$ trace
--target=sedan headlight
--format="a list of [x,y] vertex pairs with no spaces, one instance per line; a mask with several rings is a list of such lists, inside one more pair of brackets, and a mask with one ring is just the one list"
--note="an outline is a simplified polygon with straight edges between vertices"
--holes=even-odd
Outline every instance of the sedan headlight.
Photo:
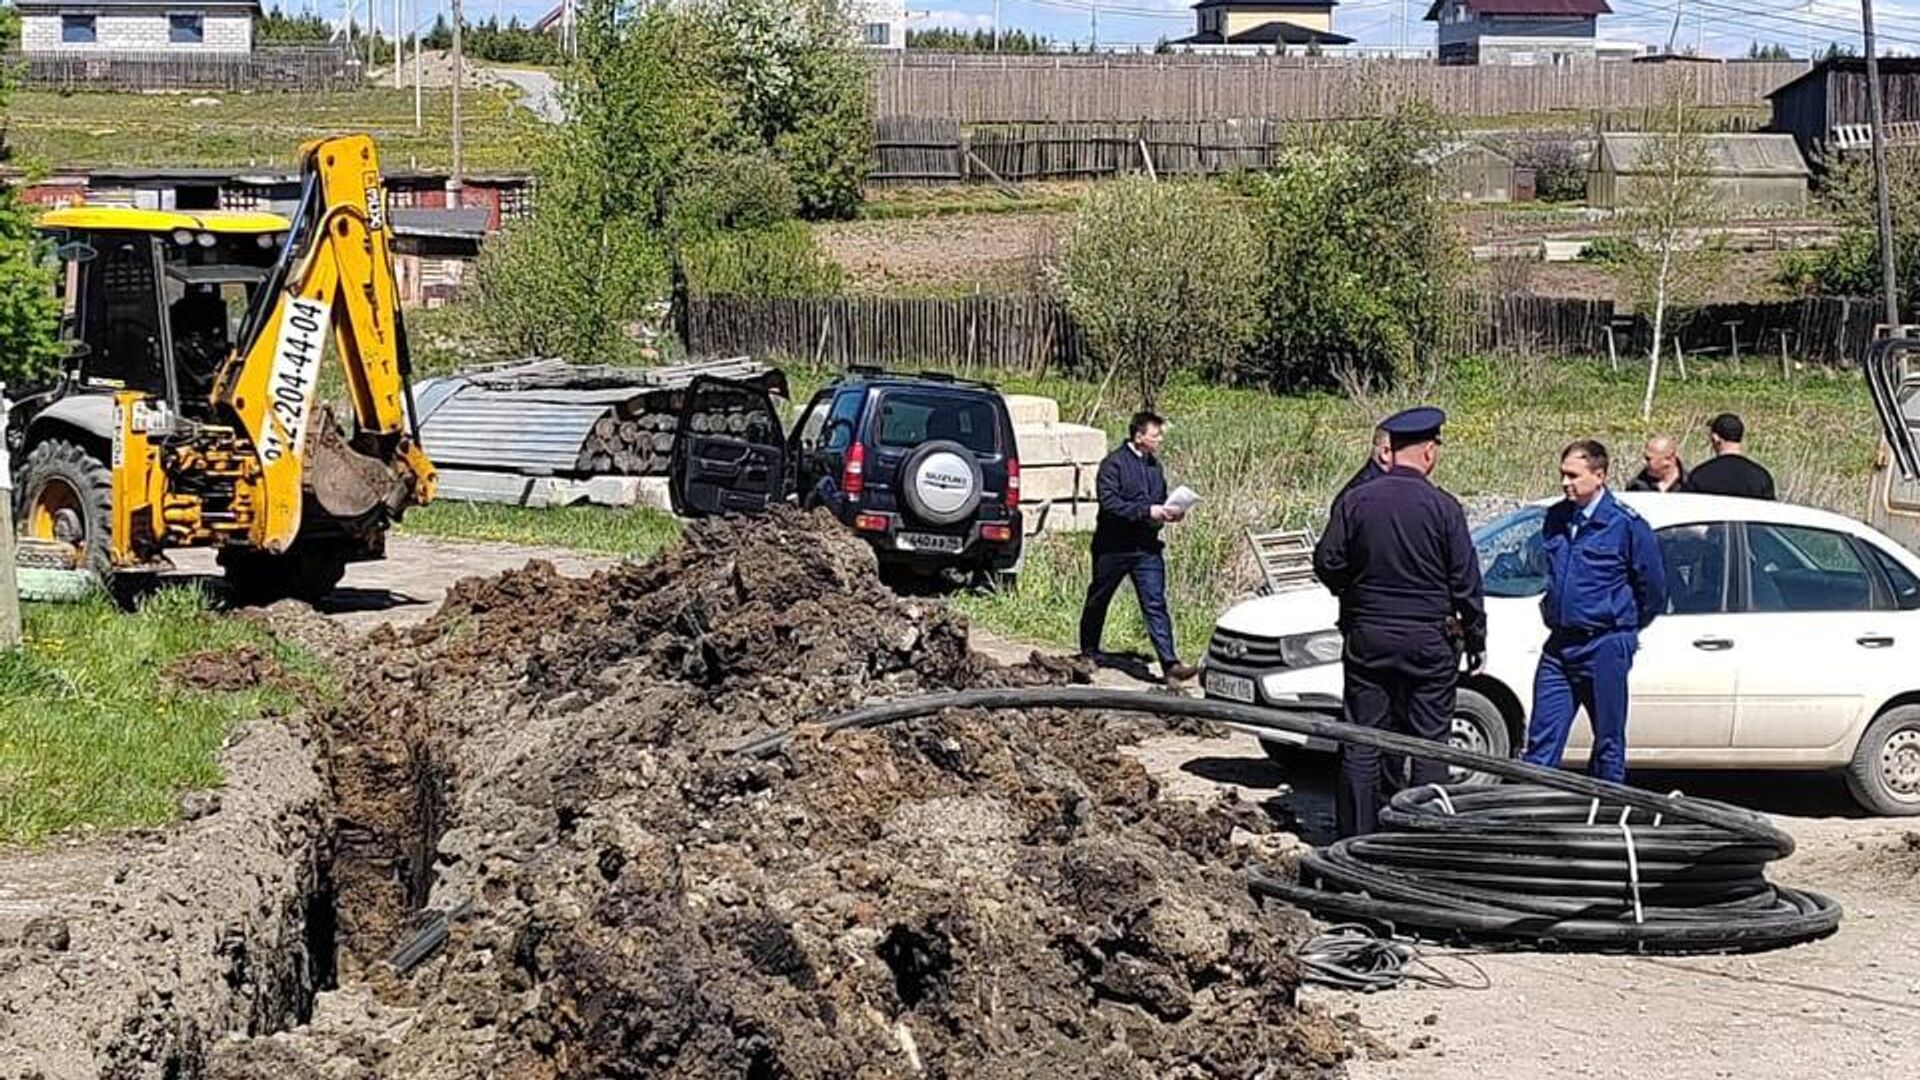
[[1342,658],[1344,646],[1343,637],[1339,630],[1329,630],[1289,636],[1279,639],[1279,651],[1284,664],[1289,668],[1304,668],[1337,662]]

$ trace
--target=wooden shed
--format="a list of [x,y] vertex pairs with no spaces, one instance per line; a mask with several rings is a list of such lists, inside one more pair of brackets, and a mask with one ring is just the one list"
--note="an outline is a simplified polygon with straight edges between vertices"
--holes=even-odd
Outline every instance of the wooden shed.
[[[1773,113],[1768,130],[1792,136],[1806,160],[1821,165],[1831,154],[1864,146],[1870,113],[1864,57],[1840,57],[1820,62],[1804,74],[1768,93]],[[1920,134],[1920,58],[1884,57],[1878,61],[1887,123],[1895,129],[1896,141],[1911,142]]]
[[[1713,191],[1725,210],[1742,211],[1770,207],[1798,207],[1806,205],[1811,173],[1792,137],[1782,133],[1701,134],[1708,161],[1701,180]],[[1591,207],[1618,208],[1632,200],[1634,186],[1653,174],[1650,158],[1659,135],[1634,133],[1603,133],[1589,165],[1587,199]]]
[[1420,160],[1433,170],[1437,192],[1441,198],[1450,201],[1477,203],[1504,203],[1518,200],[1514,162],[1510,157],[1484,144],[1473,141],[1460,141],[1441,144],[1420,154]]

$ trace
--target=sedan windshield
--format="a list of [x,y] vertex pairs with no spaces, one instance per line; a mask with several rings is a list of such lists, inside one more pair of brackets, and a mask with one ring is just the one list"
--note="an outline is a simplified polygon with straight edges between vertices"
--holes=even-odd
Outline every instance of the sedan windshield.
[[1546,568],[1543,556],[1541,530],[1546,511],[1541,506],[1527,506],[1481,527],[1472,534],[1485,586],[1485,594],[1490,597],[1522,598],[1541,594],[1546,588]]

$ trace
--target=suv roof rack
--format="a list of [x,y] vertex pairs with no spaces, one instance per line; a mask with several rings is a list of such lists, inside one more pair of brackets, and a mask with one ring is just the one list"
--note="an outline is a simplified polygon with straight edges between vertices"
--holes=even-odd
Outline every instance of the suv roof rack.
[[916,372],[904,372],[891,370],[877,364],[854,363],[847,366],[846,374],[854,377],[905,380],[917,380],[975,387],[990,390],[997,390],[996,385],[989,381],[954,375],[948,372],[924,370]]

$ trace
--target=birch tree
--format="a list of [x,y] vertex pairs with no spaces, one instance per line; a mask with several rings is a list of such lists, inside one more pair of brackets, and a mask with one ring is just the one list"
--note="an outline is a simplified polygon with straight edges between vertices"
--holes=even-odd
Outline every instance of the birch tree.
[[1651,312],[1652,338],[1641,418],[1650,418],[1663,349],[1671,330],[1704,301],[1726,268],[1728,252],[1724,234],[1713,230],[1723,213],[1717,196],[1707,181],[1711,160],[1700,118],[1676,86],[1660,112],[1665,122],[1639,142],[1634,161],[1616,163],[1617,167],[1632,167],[1636,172],[1617,217],[1619,242],[1613,246],[1608,259],[1638,312]]

